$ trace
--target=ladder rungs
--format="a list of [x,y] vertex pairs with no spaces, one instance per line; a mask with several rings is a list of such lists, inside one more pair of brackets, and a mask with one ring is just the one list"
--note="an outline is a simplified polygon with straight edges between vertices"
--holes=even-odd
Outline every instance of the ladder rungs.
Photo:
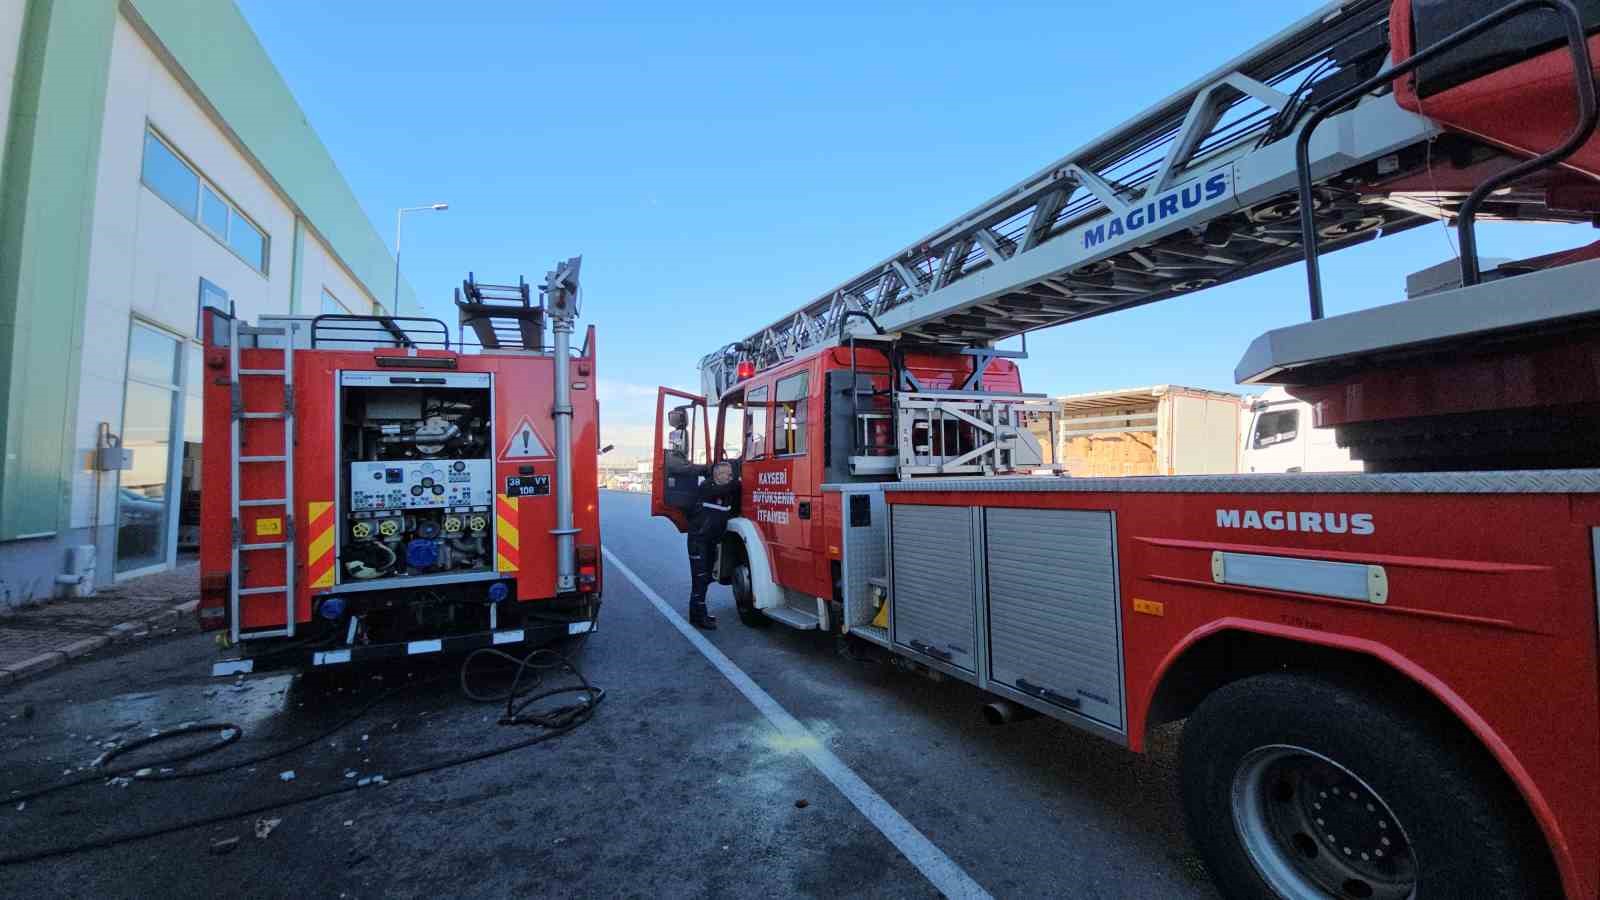
[[276,376],[281,377],[286,375],[286,370],[280,369],[239,369],[238,374],[242,376]]
[[287,548],[287,542],[274,542],[270,543],[262,543],[240,544],[238,548],[241,551],[261,551]]
[[261,499],[250,499],[240,500],[238,505],[242,507],[255,507],[279,505],[286,505],[286,498],[263,498]]
[[284,593],[287,589],[286,585],[274,586],[242,588],[238,591],[239,596],[244,596],[279,593]]
[[237,459],[242,463],[261,463],[286,462],[286,456],[282,455],[266,455],[262,456],[242,456]]
[[282,412],[245,412],[240,415],[245,419],[283,419],[285,414]]

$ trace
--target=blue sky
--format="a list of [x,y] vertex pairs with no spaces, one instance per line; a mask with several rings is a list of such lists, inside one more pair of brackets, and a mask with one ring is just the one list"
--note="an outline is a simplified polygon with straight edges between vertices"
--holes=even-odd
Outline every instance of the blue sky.
[[[939,6],[818,2],[801,6],[751,3],[394,2],[390,0],[237,0],[382,235],[391,238],[396,207],[448,201],[451,210],[406,217],[404,268],[429,313],[455,323],[449,294],[470,269],[485,281],[538,280],[556,259],[583,253],[584,319],[598,326],[606,437],[631,454],[648,437],[655,384],[696,386],[698,357],[769,323],[1131,116],[1321,5],[1313,0],[1148,0],[1140,4],[987,3]],[[1303,273],[1292,267],[1232,285],[1033,336],[1023,378],[1029,390],[1063,393],[1162,383],[1229,388],[1234,364],[1254,335],[1305,318]],[[1330,314],[1401,300],[1405,275],[1454,255],[1446,232],[1436,225],[1329,258],[1325,264]],[[1586,227],[1488,226],[1481,234],[1484,256],[1525,256],[1593,240]]]

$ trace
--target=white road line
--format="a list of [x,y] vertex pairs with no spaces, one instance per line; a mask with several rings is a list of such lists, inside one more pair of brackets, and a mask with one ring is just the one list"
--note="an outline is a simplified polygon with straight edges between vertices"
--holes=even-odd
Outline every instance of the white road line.
[[992,896],[896,810],[722,652],[696,630],[608,548],[603,548],[604,557],[618,569],[695,648],[707,658],[769,721],[831,783],[946,897],[983,900]]

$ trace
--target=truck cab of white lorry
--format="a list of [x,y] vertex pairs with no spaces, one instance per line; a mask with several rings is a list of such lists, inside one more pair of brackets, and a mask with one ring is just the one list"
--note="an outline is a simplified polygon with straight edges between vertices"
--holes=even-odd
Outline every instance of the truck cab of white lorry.
[[1241,471],[1246,473],[1347,472],[1363,472],[1363,463],[1352,458],[1349,450],[1338,445],[1333,428],[1315,428],[1314,411],[1310,404],[1296,399],[1279,387],[1273,387],[1252,401],[1247,399],[1243,414],[1246,422],[1240,459]]

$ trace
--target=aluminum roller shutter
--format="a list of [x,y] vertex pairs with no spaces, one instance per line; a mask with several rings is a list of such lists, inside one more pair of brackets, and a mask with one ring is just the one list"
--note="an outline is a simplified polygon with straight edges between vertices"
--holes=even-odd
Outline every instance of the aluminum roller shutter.
[[1124,728],[1119,609],[1112,518],[1110,512],[1024,509],[988,509],[986,515],[990,678],[1024,692],[1072,709],[1119,730]]
[[892,507],[893,574],[891,611],[894,643],[975,673],[976,626],[975,573],[971,509],[963,507],[899,505]]

